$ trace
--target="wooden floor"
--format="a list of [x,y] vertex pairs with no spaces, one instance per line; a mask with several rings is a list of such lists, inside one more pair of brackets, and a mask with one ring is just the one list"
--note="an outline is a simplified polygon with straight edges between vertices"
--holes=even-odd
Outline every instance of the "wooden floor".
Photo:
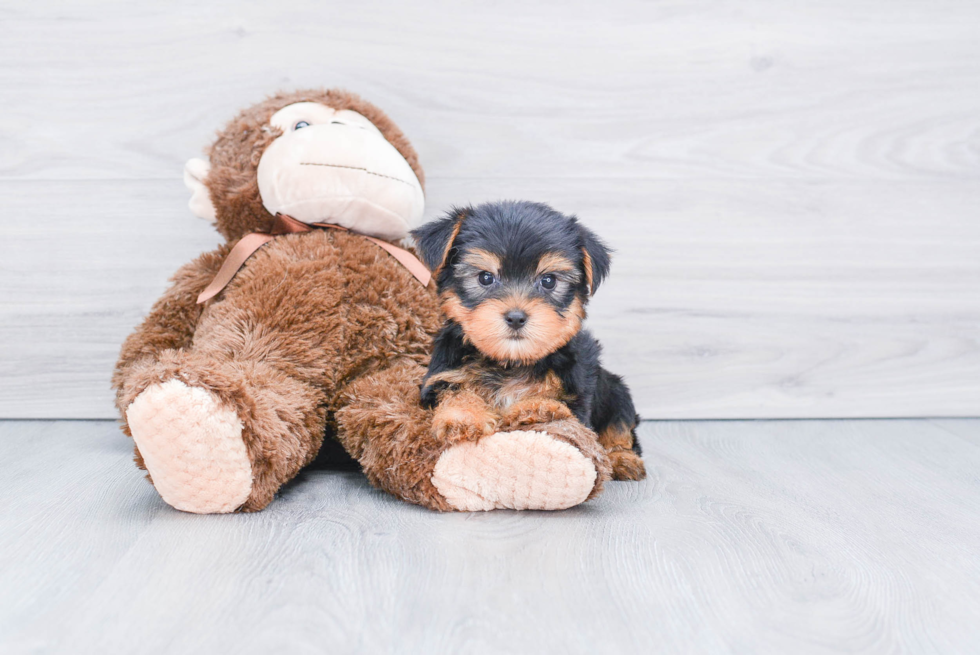
[[654,422],[642,425],[642,439],[651,476],[643,484],[612,483],[600,499],[561,513],[437,514],[396,501],[371,488],[359,473],[312,471],[290,486],[268,510],[254,515],[196,516],[166,507],[130,462],[129,444],[111,421],[0,421],[0,653],[374,653],[616,652],[976,653],[980,637],[980,420],[958,420]]

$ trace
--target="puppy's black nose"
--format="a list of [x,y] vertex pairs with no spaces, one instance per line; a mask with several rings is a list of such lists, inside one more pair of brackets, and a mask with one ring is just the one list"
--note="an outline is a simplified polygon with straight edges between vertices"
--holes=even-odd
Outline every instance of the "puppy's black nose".
[[517,309],[512,309],[504,314],[504,318],[509,327],[515,330],[521,329],[527,321],[527,315],[524,311]]

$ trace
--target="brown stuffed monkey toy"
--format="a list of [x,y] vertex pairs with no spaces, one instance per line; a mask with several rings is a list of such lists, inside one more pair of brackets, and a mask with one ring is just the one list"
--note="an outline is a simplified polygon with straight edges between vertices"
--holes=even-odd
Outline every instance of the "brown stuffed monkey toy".
[[144,470],[165,502],[182,511],[208,513],[263,510],[278,490],[314,459],[325,437],[336,438],[359,464],[372,484],[404,500],[438,510],[557,509],[573,506],[597,494],[610,475],[609,461],[594,433],[574,420],[553,421],[459,443],[441,440],[432,430],[432,412],[419,406],[419,390],[434,334],[440,325],[434,290],[414,258],[398,247],[422,219],[424,177],[415,151],[399,129],[381,110],[348,92],[316,90],[276,95],[244,111],[220,132],[205,161],[191,160],[184,171],[194,213],[213,221],[227,243],[182,267],[138,329],[125,342],[112,380],[125,434],[134,437],[137,465]]

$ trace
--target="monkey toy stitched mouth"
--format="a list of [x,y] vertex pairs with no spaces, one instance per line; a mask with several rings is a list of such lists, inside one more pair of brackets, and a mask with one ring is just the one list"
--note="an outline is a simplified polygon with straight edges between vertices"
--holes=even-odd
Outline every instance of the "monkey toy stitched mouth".
[[407,185],[412,186],[412,183],[399,178],[369,170],[369,169],[361,167],[337,164],[314,162],[300,162],[299,166],[316,166],[354,170],[402,183]]
[[437,436],[450,439],[477,439],[493,432],[573,416],[596,432],[612,460],[615,479],[640,479],[646,475],[634,431],[638,420],[629,391],[623,380],[600,366],[600,345],[583,326],[587,303],[609,271],[610,252],[600,239],[574,217],[563,215],[545,204],[526,202],[499,202],[453,210],[448,216],[413,231],[421,257],[434,272],[444,323],[434,342],[430,366],[421,388],[422,406],[436,408],[432,427]]

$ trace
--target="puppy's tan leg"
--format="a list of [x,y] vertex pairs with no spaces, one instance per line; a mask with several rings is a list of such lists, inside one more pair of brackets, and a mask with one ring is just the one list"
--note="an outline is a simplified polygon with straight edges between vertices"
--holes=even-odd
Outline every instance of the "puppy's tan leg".
[[526,426],[571,418],[573,418],[573,414],[564,403],[550,398],[533,397],[520,400],[509,406],[502,414],[500,427],[501,431],[514,430]]
[[492,411],[485,401],[474,392],[467,390],[443,392],[435,410],[432,422],[432,430],[435,437],[450,443],[465,441],[474,441],[495,431],[499,421],[499,415]]
[[645,465],[642,460],[632,449],[634,441],[634,436],[630,427],[621,423],[616,423],[609,426],[599,434],[599,441],[606,451],[612,465],[612,476],[614,480],[623,481],[635,481],[645,479],[646,475]]

